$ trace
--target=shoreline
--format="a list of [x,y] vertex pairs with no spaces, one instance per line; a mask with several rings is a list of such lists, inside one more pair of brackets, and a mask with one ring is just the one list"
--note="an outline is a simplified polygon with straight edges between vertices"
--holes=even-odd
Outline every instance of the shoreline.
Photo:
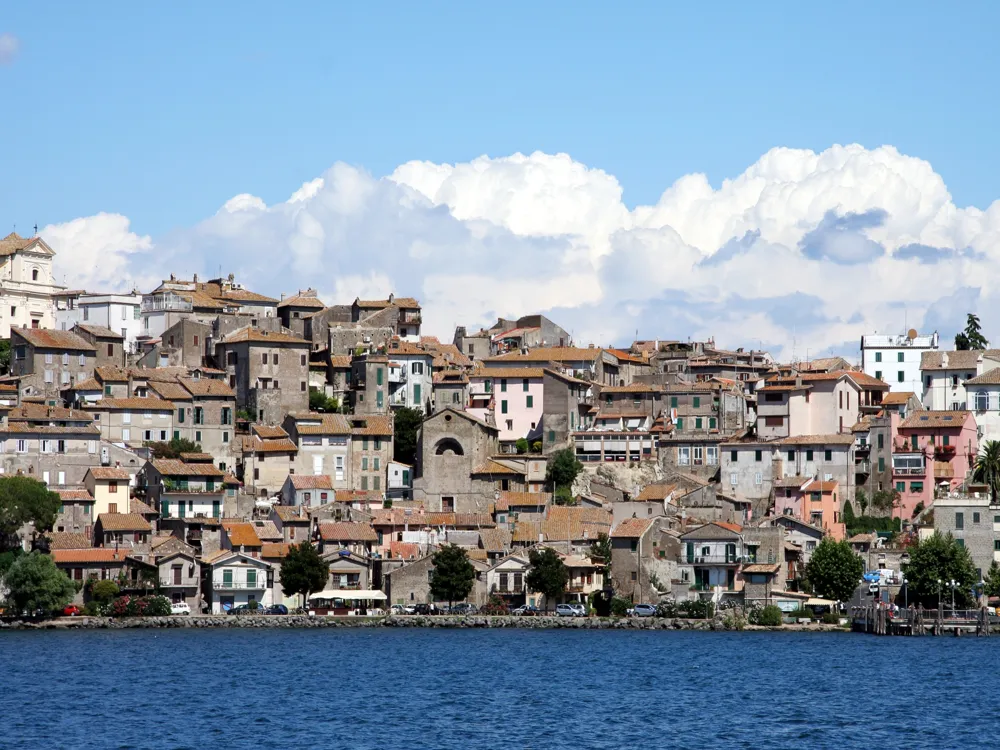
[[266,616],[197,615],[138,618],[117,618],[85,616],[56,618],[51,620],[0,622],[0,630],[75,630],[184,628],[189,629],[250,628],[264,629],[300,628],[362,628],[529,629],[705,631],[720,632],[851,632],[841,626],[819,623],[768,626],[746,625],[742,628],[727,628],[722,619],[650,618],[626,617],[622,618],[578,617],[454,616],[393,615],[376,617],[286,615]]

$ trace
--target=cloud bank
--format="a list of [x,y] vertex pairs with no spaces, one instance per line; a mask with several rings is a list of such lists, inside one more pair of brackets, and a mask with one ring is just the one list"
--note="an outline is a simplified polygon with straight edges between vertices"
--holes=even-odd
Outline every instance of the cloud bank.
[[829,351],[854,355],[862,333],[933,327],[948,335],[961,326],[966,311],[979,310],[988,331],[1000,325],[989,273],[1000,252],[1000,201],[985,210],[957,207],[931,164],[887,147],[836,146],[820,152],[775,147],[742,173],[714,188],[703,174],[686,175],[667,188],[655,205],[626,207],[617,178],[560,154],[518,154],[451,165],[409,161],[382,179],[340,162],[304,185],[286,201],[272,205],[249,193],[235,196],[199,224],[153,239],[132,231],[126,216],[102,214],[44,228],[42,234],[58,252],[56,274],[71,286],[103,290],[138,284],[147,291],[166,275],[235,273],[247,286],[274,296],[314,285],[328,303],[394,292],[419,298],[424,306],[426,332],[449,338],[455,325],[491,324],[496,317],[545,312],[572,330],[578,343],[629,343],[636,334],[643,338],[714,337],[721,346],[765,346],[782,358],[814,356]]

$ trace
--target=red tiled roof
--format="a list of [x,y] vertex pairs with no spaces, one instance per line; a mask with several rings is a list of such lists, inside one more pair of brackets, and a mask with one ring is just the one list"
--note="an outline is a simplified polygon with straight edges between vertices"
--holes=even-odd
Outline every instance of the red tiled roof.
[[125,549],[105,548],[90,548],[88,549],[70,549],[52,550],[50,554],[56,564],[70,564],[123,562],[129,555]]
[[618,526],[614,528],[611,534],[611,538],[638,538],[643,535],[653,522],[653,519],[647,518],[629,518],[621,522]]
[[324,541],[357,541],[378,542],[378,536],[370,524],[351,522],[339,522],[335,523],[320,523],[319,528],[320,538]]
[[126,481],[130,480],[130,476],[129,472],[123,469],[114,467],[91,467],[87,470],[95,479],[104,480],[122,480]]
[[140,532],[145,531],[151,531],[151,527],[148,521],[141,515],[137,513],[103,513],[98,515],[98,521],[104,531],[136,531]]
[[333,489],[332,478],[328,475],[304,475],[294,474],[289,477],[293,487],[297,490],[312,489],[324,489],[328,490]]
[[235,548],[240,547],[260,547],[262,543],[255,530],[252,524],[240,522],[223,522],[222,526],[226,530],[231,546]]

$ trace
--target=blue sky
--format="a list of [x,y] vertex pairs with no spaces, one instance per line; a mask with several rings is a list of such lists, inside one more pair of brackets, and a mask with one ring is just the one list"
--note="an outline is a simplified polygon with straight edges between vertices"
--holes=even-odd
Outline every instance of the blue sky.
[[835,143],[890,144],[933,163],[960,205],[986,206],[993,199],[1000,158],[995,143],[998,4],[866,3],[671,4],[543,3],[99,3],[8,3],[0,27],[21,41],[15,61],[0,68],[0,87],[10,115],[0,120],[0,164],[6,177],[0,190],[0,225],[43,225],[105,210],[129,215],[137,231],[155,234],[199,220],[238,192],[276,201],[339,159],[381,176],[412,158],[451,163],[521,151],[569,152],[575,160],[613,173],[623,185],[626,205],[653,202],[675,178],[704,171],[713,184],[737,174],[774,145],[821,149]]
[[497,317],[550,311],[582,341],[626,343],[638,330],[640,337],[715,337],[720,346],[757,342],[782,353],[850,351],[863,333],[932,325],[948,336],[975,309],[988,329],[1000,329],[1000,295],[984,284],[1000,260],[1000,157],[996,144],[999,4],[995,3],[547,3],[48,3],[8,4],[0,18],[0,86],[7,113],[0,121],[0,234],[38,224],[57,252],[57,277],[70,286],[94,290],[153,285],[167,274],[235,272],[247,285],[274,296],[311,285],[329,302],[394,291],[422,299],[430,332],[449,338],[453,326],[487,324]]

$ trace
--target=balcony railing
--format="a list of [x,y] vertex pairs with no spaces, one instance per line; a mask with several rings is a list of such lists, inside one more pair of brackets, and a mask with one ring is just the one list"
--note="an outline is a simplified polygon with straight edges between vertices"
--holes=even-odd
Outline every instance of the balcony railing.
[[745,562],[744,556],[724,555],[699,555],[686,555],[687,564],[702,565],[716,564],[729,565],[737,565]]
[[390,395],[389,400],[389,404],[392,406],[405,406],[407,403],[407,395],[405,389],[400,389],[400,390]]
[[213,590],[262,590],[267,588],[265,579],[259,579],[252,584],[245,581],[213,581],[212,586]]
[[871,474],[871,460],[863,460],[856,462],[855,467],[855,473]]
[[926,466],[899,466],[893,465],[893,475],[898,476],[922,476],[926,475]]
[[197,581],[193,579],[188,580],[187,582],[175,583],[172,578],[168,579],[160,579],[160,588],[188,588],[197,586]]

